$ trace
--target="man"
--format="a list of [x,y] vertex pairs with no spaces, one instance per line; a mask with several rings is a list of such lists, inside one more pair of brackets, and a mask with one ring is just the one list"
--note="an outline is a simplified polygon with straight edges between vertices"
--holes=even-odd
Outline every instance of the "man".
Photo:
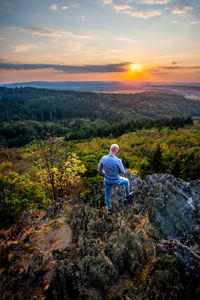
[[119,150],[119,146],[116,144],[112,144],[110,148],[110,152],[108,156],[103,156],[100,161],[98,168],[98,172],[104,177],[105,193],[105,199],[107,206],[107,213],[110,214],[112,213],[112,208],[110,198],[111,191],[113,185],[124,185],[125,187],[125,192],[126,198],[124,202],[125,204],[133,198],[133,192],[129,193],[130,186],[129,184],[129,180],[126,178],[118,176],[120,171],[123,174],[125,174],[125,170],[123,165],[121,159],[117,158],[116,155],[117,154]]

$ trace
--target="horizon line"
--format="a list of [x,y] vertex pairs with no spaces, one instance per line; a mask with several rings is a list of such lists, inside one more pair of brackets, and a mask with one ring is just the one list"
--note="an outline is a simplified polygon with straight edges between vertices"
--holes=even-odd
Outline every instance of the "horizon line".
[[2,85],[17,84],[21,84],[40,83],[82,83],[86,82],[95,83],[103,82],[116,83],[120,83],[118,82],[125,83],[134,83],[153,84],[193,84],[200,84],[200,81],[196,82],[198,81],[140,81],[122,80],[83,80],[59,81],[48,81],[42,80],[36,81],[38,80],[34,80],[32,81],[16,81],[0,83],[1,87]]

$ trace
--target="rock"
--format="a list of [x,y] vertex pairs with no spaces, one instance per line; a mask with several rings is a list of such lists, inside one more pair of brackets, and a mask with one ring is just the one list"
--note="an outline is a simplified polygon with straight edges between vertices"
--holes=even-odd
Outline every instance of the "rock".
[[198,224],[195,215],[195,208],[193,204],[193,200],[189,192],[188,188],[188,184],[183,181],[184,180],[177,179],[171,175],[167,174],[160,175],[155,174],[147,177],[147,183],[149,183],[149,188],[151,195],[151,202],[152,204],[148,212],[150,221],[160,233],[162,238],[169,239],[177,239],[181,241],[186,239],[188,234],[192,232],[194,227]]
[[200,257],[196,255],[193,251],[176,240],[170,241],[162,241],[162,243],[158,245],[157,250],[157,257],[152,270],[150,274],[150,278],[148,282],[149,288],[148,295],[149,299],[177,299],[190,300],[199,299],[200,293]]
[[168,241],[162,241],[162,245],[158,245],[157,250],[159,254],[166,254],[166,253],[176,258],[183,267],[186,272],[190,272],[195,278],[199,279],[199,283],[200,281],[200,256],[193,251],[188,247],[180,243],[179,241],[175,240],[172,240]]
[[49,206],[44,217],[43,216],[43,220],[48,221],[50,219],[56,218],[54,217],[61,212],[63,207],[64,199],[60,198],[58,198],[50,205]]
[[76,288],[75,284],[73,280],[73,270],[72,266],[68,263],[64,263],[62,261],[56,269],[55,269],[53,277],[51,281],[50,286],[47,292],[46,297],[47,300],[49,299],[57,300],[61,299],[65,300],[76,299],[80,299],[78,294]]
[[94,299],[103,299],[105,292],[109,286],[114,284],[117,280],[118,274],[113,265],[104,255],[100,255],[97,257],[86,257],[73,266],[66,262],[62,264],[56,269],[49,289],[47,295],[47,299],[83,299],[86,295],[91,294],[94,289],[95,291],[95,295],[99,297]]
[[199,219],[200,219],[200,180],[196,180],[191,182],[190,181],[189,188],[189,189],[191,196],[188,200],[189,205],[194,206],[196,210],[196,214]]
[[[134,192],[133,204],[124,206],[124,190],[122,186],[113,187],[111,198],[113,209],[113,215],[107,215],[104,197],[104,187],[102,182],[92,188],[91,192],[85,194],[84,199],[77,200],[65,210],[62,201],[57,201],[54,207],[50,207],[45,217],[34,224],[33,228],[29,228],[23,239],[2,244],[2,276],[3,296],[7,295],[12,299],[80,300],[84,299],[93,300],[127,300],[132,299],[141,300],[168,299],[195,300],[200,299],[200,202],[200,181],[198,180],[188,183],[169,174],[155,174],[147,176],[146,180],[141,180],[138,175],[127,173],[131,188]],[[55,240],[60,238],[58,231],[62,233],[60,242],[68,240],[70,231],[70,242],[61,247],[56,246]],[[48,236],[49,229],[54,238],[50,239],[48,247],[42,247]],[[41,238],[34,243],[34,236]],[[71,229],[66,232],[65,227]]]
[[30,217],[32,213],[32,210],[25,212],[24,213],[21,218],[21,220],[28,221],[28,220]]
[[105,253],[111,260],[115,266],[119,271],[120,274],[127,273],[133,275],[137,270],[144,262],[144,255],[141,243],[137,236],[129,230],[127,228],[126,230],[119,232],[121,233],[117,236],[112,236],[108,241],[105,249]]

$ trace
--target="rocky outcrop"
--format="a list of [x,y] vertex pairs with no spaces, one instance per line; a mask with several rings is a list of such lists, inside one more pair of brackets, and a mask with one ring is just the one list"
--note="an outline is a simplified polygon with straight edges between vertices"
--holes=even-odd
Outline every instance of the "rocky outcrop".
[[[45,299],[53,300],[68,299],[100,299],[124,299],[185,299],[189,300],[200,299],[200,180],[188,183],[169,174],[155,174],[148,176],[143,182],[139,176],[127,173],[127,177],[129,178],[134,195],[133,201],[128,205],[124,205],[124,191],[122,186],[113,188],[112,196],[113,214],[107,216],[103,200],[104,188],[102,183],[93,187],[92,193],[84,199],[80,199],[66,209],[59,210],[60,216],[53,214],[56,219],[52,221],[49,213],[39,220],[37,226],[14,245],[4,245],[3,252],[4,265],[3,276],[3,299]],[[26,270],[18,256],[25,243],[29,253],[31,247],[37,246],[37,250],[32,250],[31,257],[26,262]],[[41,237],[46,242],[53,232],[58,239],[66,239],[67,243],[52,241],[51,246],[44,248],[44,242],[38,243],[37,236]],[[44,234],[47,224],[51,231]],[[26,285],[30,287],[29,294],[25,289]],[[6,293],[11,298],[6,298]],[[13,256],[9,256],[12,250]],[[5,282],[9,278],[10,282]]]

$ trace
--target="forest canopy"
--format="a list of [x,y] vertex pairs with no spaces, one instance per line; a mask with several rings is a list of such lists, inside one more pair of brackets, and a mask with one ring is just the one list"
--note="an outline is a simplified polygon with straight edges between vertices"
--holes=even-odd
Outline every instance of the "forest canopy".
[[[0,87],[0,144],[6,147],[18,147],[26,145],[36,138],[45,136],[48,131],[54,132],[56,136],[65,136],[66,140],[88,139],[94,137],[116,137],[126,132],[137,129],[167,126],[168,119],[174,118],[170,125],[172,127],[176,126],[180,127],[180,122],[185,124],[187,117],[200,118],[200,101],[191,100],[187,99],[180,95],[158,91],[145,92],[136,94],[106,94],[87,92],[59,91],[54,90],[30,88],[19,88],[11,89]],[[176,117],[186,118],[178,121]],[[154,119],[163,119],[155,123]]]

